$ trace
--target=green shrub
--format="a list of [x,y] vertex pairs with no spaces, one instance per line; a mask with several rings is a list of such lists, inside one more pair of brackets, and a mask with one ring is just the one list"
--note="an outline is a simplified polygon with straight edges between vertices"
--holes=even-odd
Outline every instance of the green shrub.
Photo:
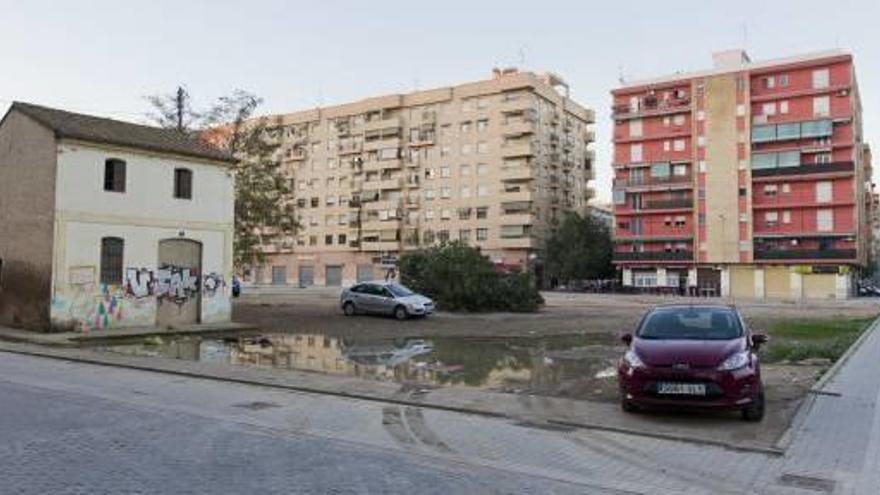
[[507,275],[496,272],[491,261],[476,249],[457,242],[442,245],[404,254],[399,261],[399,269],[402,283],[414,290],[433,298],[440,309],[451,311],[502,311],[535,312],[543,302],[542,297],[532,285],[528,274],[520,273]]

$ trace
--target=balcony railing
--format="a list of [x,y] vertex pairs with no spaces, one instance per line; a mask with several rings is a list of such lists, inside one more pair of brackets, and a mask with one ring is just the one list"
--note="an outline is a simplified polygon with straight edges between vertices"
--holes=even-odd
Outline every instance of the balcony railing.
[[644,251],[642,252],[614,252],[613,257],[614,261],[685,261],[693,260],[693,251]]
[[850,172],[854,171],[854,162],[850,161],[842,161],[840,162],[803,164],[795,167],[782,167],[772,168],[752,169],[752,177],[758,177],[779,176],[816,174],[840,172]]
[[756,249],[754,252],[754,259],[759,260],[778,260],[809,259],[828,260],[830,259],[849,260],[857,258],[857,249],[785,249]]
[[693,198],[686,198],[684,199],[659,200],[647,201],[643,208],[648,210],[659,209],[691,208],[693,207]]
[[647,97],[640,100],[639,108],[634,109],[628,104],[620,104],[612,106],[612,115],[619,116],[630,114],[636,114],[657,111],[678,109],[689,106],[691,101],[690,98],[674,98],[666,100],[654,97]]
[[670,175],[663,177],[644,177],[638,178],[632,177],[625,179],[614,179],[614,187],[633,187],[644,186],[663,185],[688,184],[692,182],[692,175]]

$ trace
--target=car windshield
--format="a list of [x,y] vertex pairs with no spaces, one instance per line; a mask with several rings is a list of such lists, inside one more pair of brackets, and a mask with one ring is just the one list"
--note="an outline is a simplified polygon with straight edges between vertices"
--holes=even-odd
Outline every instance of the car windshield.
[[645,339],[668,340],[727,340],[737,338],[742,335],[742,329],[734,310],[725,308],[686,307],[688,308],[664,308],[653,311],[646,317],[637,334],[639,338]]
[[389,291],[396,297],[405,297],[410,296],[414,294],[411,290],[401,285],[392,283],[386,286]]

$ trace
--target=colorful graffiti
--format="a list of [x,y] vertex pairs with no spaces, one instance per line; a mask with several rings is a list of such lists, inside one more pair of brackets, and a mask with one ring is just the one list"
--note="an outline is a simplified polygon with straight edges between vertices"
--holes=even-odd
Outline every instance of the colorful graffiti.
[[202,297],[201,318],[203,322],[228,321],[231,309],[228,286],[223,275],[214,272],[201,276],[198,269],[166,265],[154,271],[148,268],[129,267],[125,270],[123,283],[119,285],[109,285],[95,282],[93,274],[95,267],[77,267],[71,271],[70,283],[53,297],[51,312],[54,326],[85,331],[111,328],[121,326],[155,326],[158,305],[167,302],[183,305],[194,297]]

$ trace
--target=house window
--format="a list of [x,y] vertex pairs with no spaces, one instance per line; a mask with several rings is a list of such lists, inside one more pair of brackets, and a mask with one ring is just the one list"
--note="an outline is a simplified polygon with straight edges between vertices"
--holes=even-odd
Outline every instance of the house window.
[[479,241],[486,241],[488,238],[488,229],[486,228],[477,228],[476,231],[476,240]]
[[770,211],[765,213],[764,218],[766,226],[776,226],[778,221],[778,213],[774,211]]
[[345,245],[347,240],[347,238],[346,234],[339,234],[338,237],[338,244],[341,245]]
[[789,75],[787,74],[783,74],[781,75],[780,75],[778,80],[779,86],[780,87],[788,87],[789,83]]
[[462,229],[460,230],[459,231],[459,239],[461,242],[468,243],[470,240],[470,233],[471,233],[470,229]]
[[192,170],[181,168],[174,169],[174,197],[180,199],[192,199]]
[[789,104],[788,100],[784,100],[779,102],[779,113],[782,114],[788,114],[789,110]]
[[332,234],[328,234],[326,235],[325,236],[325,245],[332,245],[333,243],[333,236]]
[[784,210],[783,213],[782,218],[782,222],[785,224],[790,224],[791,222],[791,211],[789,210]]
[[476,210],[476,218],[479,219],[486,219],[488,214],[488,207],[477,207]]
[[776,196],[777,192],[777,185],[773,184],[767,184],[769,185],[765,185],[763,190],[765,196]]
[[764,115],[771,116],[776,114],[776,103],[774,102],[767,102],[769,103],[764,103],[762,106],[762,112]]
[[763,80],[763,87],[766,89],[773,89],[775,86],[775,81],[774,77],[770,76],[771,77],[765,77]]
[[119,159],[112,158],[105,161],[104,176],[104,190],[107,191],[124,193],[126,188],[126,162]]
[[117,285],[122,283],[123,267],[123,260],[124,240],[116,237],[104,237],[101,241],[100,266],[100,280],[102,284]]

